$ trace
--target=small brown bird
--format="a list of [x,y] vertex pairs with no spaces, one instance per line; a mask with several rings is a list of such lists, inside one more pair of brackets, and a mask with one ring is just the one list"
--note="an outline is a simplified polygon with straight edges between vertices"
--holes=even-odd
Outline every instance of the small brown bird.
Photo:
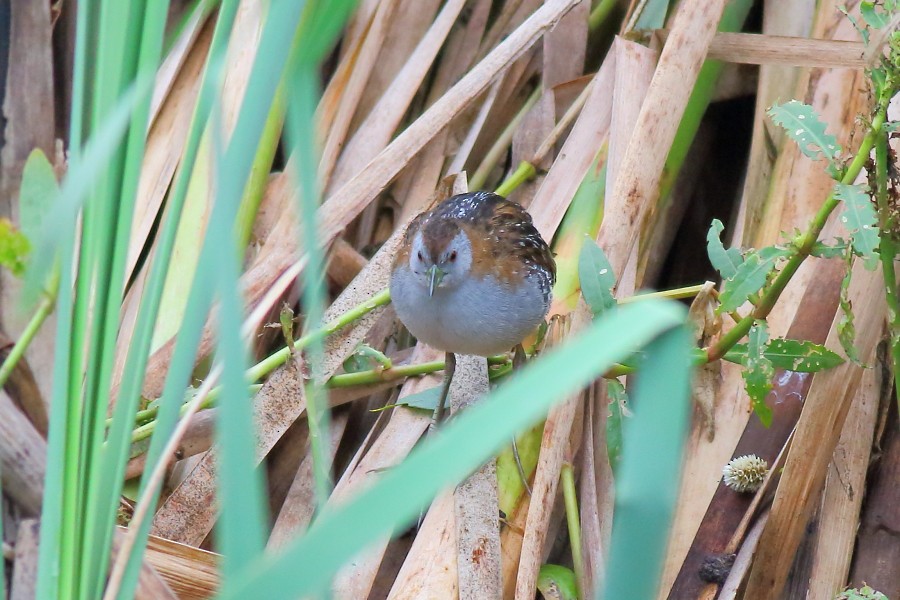
[[454,196],[440,203],[432,210],[418,216],[409,226],[393,265],[390,287],[392,300],[399,318],[416,339],[446,353],[445,382],[432,425],[440,421],[455,366],[455,353],[488,356],[507,351],[518,344],[542,323],[549,309],[556,271],[552,253],[522,206],[490,192],[474,192]]

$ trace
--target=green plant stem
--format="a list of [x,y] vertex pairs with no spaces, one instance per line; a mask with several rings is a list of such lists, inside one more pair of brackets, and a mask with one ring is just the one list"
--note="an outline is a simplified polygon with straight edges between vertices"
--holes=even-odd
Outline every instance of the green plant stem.
[[517,113],[493,144],[474,173],[469,182],[470,189],[477,190],[483,187],[491,171],[497,164],[511,143],[514,134],[521,122],[540,97],[542,88],[537,87],[531,94]]
[[495,191],[496,194],[506,197],[520,185],[536,175],[536,169],[534,165],[526,161],[522,161],[514,172],[505,180],[501,184]]
[[0,390],[5,385],[13,371],[46,319],[54,311],[59,280],[59,272],[56,268],[49,286],[40,299],[37,309],[24,330],[12,348],[0,367]]
[[617,3],[617,0],[601,0],[592,10],[589,16],[588,23],[589,31],[594,31],[604,23],[606,19],[615,7]]
[[387,369],[375,369],[353,373],[342,374],[333,376],[328,383],[328,388],[342,388],[386,382],[409,377],[425,375],[443,370],[445,365],[444,360],[398,366]]
[[900,409],[900,386],[897,381],[900,376],[900,300],[898,294],[895,267],[895,261],[897,254],[897,245],[893,237],[895,228],[888,199],[888,133],[881,130],[877,136],[875,147],[875,158],[876,200],[879,218],[880,239],[879,252],[885,286],[888,311],[888,325],[890,333],[890,353],[894,378],[895,401]]
[[[815,215],[807,231],[797,240],[795,252],[790,258],[761,298],[759,303],[751,313],[744,317],[713,346],[706,349],[706,360],[710,362],[720,359],[741,339],[747,334],[756,319],[765,319],[771,311],[783,291],[804,260],[809,256],[823,229],[829,216],[840,202],[832,192]],[[883,100],[879,102],[879,107],[865,136],[853,160],[847,168],[840,182],[846,184],[852,184],[863,168],[875,143],[876,138],[881,131],[885,122],[887,101]]]
[[573,468],[571,464],[567,462],[562,465],[560,476],[565,507],[568,530],[578,593],[578,598],[583,598],[582,582],[584,581],[584,566],[582,554],[582,546],[580,520]]
[[654,292],[637,294],[632,296],[625,297],[618,301],[619,304],[624,304],[654,298],[681,299],[695,296],[703,289],[703,284],[690,286]]

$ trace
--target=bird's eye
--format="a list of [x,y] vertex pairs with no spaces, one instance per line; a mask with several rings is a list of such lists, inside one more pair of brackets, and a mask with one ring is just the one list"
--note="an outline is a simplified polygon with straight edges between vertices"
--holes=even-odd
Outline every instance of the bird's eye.
[[457,256],[457,252],[458,251],[454,250],[449,254],[448,260],[449,259],[450,262],[454,262],[456,260]]
[[421,251],[418,251],[417,253],[417,257],[420,261],[424,260],[424,259],[423,255]]

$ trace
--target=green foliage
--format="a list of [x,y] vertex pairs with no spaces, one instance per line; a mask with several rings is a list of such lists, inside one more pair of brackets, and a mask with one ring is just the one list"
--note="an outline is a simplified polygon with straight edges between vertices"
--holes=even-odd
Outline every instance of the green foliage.
[[810,252],[811,256],[828,259],[835,258],[846,258],[848,248],[850,247],[849,243],[841,238],[837,238],[834,244],[829,245],[823,242],[816,242],[813,246]]
[[745,362],[745,368],[742,373],[745,383],[745,388],[750,399],[754,410],[762,423],[768,427],[772,420],[772,412],[766,403],[766,397],[771,389],[774,375],[774,368],[772,362],[766,354],[768,343],[768,331],[766,322],[758,319],[751,328],[748,337],[747,352]]
[[848,268],[847,272],[842,280],[840,288],[840,297],[839,304],[841,312],[841,318],[837,326],[839,340],[842,347],[850,360],[859,365],[863,365],[859,356],[858,351],[855,346],[855,335],[854,316],[852,312],[852,305],[849,295],[849,289],[852,273],[852,269]]
[[607,380],[608,412],[606,434],[607,451],[610,465],[614,472],[618,469],[621,456],[623,439],[623,426],[627,412],[627,394],[623,385],[616,379]]
[[720,296],[720,305],[718,309],[721,312],[728,312],[738,309],[752,295],[762,289],[768,281],[769,275],[774,270],[778,260],[791,254],[789,250],[774,246],[770,246],[749,254],[744,261],[736,270],[732,277],[723,282],[722,290]]
[[[683,309],[672,304],[649,300],[619,309],[596,321],[585,331],[532,362],[487,397],[446,424],[440,435],[429,437],[399,465],[385,472],[373,485],[351,499],[322,512],[303,537],[290,543],[281,553],[266,553],[244,569],[220,594],[222,600],[257,597],[274,600],[313,596],[327,588],[336,570],[368,544],[409,524],[439,491],[459,481],[504,446],[515,433],[539,421],[553,405],[584,386],[636,348],[649,344],[645,368],[654,375],[641,380],[645,385],[639,409],[626,436],[617,519],[619,534],[614,531],[613,556],[617,556],[615,539],[635,525],[641,529],[619,550],[633,557],[648,553],[641,562],[631,557],[623,567],[610,570],[610,580],[627,580],[630,586],[641,572],[642,587],[655,588],[668,530],[669,516],[676,492],[683,440],[689,412],[690,336],[683,322]],[[647,565],[656,575],[649,578]]]
[[826,160],[828,164],[828,172],[836,178],[840,170],[837,163],[841,150],[835,137],[827,133],[825,123],[821,121],[812,107],[796,100],[792,100],[784,104],[773,106],[767,111],[774,123],[784,128],[786,132],[798,145],[802,153],[813,160]]
[[874,206],[871,201],[867,189],[862,185],[839,184],[835,185],[834,196],[845,204],[845,209],[840,217],[841,221],[850,233],[853,252],[862,259],[866,268],[872,271],[877,265],[879,260],[878,255],[879,240],[878,219]]
[[888,600],[887,596],[867,585],[865,585],[861,588],[852,588],[845,591],[835,597],[835,600]]
[[594,240],[586,236],[585,242],[579,256],[578,272],[583,296],[595,315],[600,314],[616,306],[616,301],[613,295],[612,290],[616,283],[616,278],[611,265],[603,250],[598,246]]
[[12,224],[8,219],[0,218],[0,266],[7,268],[16,276],[20,276],[24,273],[26,264],[26,258],[30,251],[31,247],[27,237]]
[[860,13],[863,19],[869,27],[876,29],[881,29],[887,26],[890,22],[892,15],[897,9],[898,3],[894,0],[885,0],[880,7],[876,2],[866,1],[860,3]]
[[53,167],[43,152],[39,149],[35,149],[29,154],[23,169],[19,197],[19,202],[21,218],[20,222],[22,231],[29,240],[35,240],[39,237],[42,225],[59,193],[59,187]]
[[[769,341],[762,354],[776,368],[799,372],[817,372],[832,368],[845,361],[837,354],[823,346],[809,341],[778,338]],[[748,355],[748,344],[739,343],[727,352],[723,359],[733,363],[744,365],[747,361]]]
[[577,582],[575,574],[571,569],[559,565],[549,564],[543,564],[540,569],[537,582],[537,588],[544,600],[578,600],[578,595]]
[[710,261],[713,266],[724,280],[734,277],[738,269],[744,261],[741,251],[737,248],[733,248],[725,249],[720,237],[724,227],[722,223],[718,219],[714,219],[707,235],[707,250]]

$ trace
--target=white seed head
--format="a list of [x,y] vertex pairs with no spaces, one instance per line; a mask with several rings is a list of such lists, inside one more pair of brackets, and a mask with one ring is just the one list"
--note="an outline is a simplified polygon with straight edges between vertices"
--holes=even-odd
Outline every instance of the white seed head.
[[731,460],[723,469],[723,480],[726,486],[740,493],[755,492],[760,488],[769,468],[767,462],[755,455],[745,455]]

